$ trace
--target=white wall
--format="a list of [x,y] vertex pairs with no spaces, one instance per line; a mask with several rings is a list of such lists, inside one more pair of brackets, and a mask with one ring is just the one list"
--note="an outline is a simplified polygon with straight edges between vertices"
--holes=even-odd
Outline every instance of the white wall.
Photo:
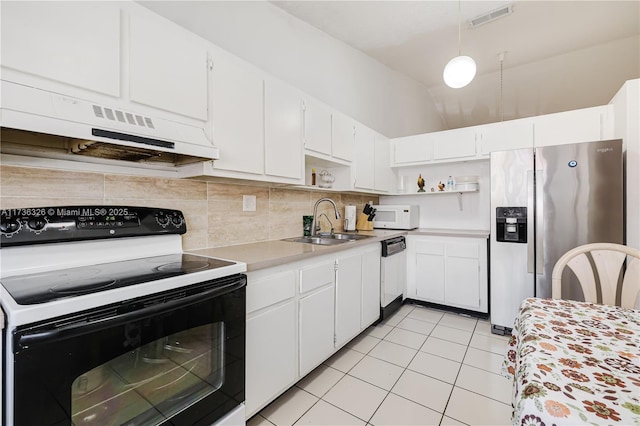
[[626,225],[627,245],[640,249],[640,120],[640,78],[629,81],[619,90],[610,103],[614,105],[615,129],[615,138],[622,138],[626,151],[625,159],[626,163]]
[[237,56],[253,64],[352,117],[369,127],[390,138],[423,133],[444,129],[444,124],[426,87],[394,71],[359,51],[328,35],[265,1],[145,1],[139,3],[175,22]]
[[[444,228],[490,230],[490,165],[489,160],[475,161],[400,168],[396,171],[399,176],[407,176],[408,183],[408,192],[417,195],[380,196],[380,204],[416,204],[420,206],[420,228]],[[417,180],[419,173],[426,180],[425,190],[429,192],[432,187],[437,191],[437,185],[439,181],[446,183],[448,176],[479,176],[479,191],[475,193],[465,193],[461,194],[462,211],[459,207],[458,196],[455,192],[450,194],[421,195],[417,193]]]

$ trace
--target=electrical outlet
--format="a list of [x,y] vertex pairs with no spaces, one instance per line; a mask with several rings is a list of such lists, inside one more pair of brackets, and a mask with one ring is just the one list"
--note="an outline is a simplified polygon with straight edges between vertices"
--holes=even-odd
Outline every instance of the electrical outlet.
[[243,195],[243,211],[246,212],[255,212],[257,204],[256,197],[255,195]]

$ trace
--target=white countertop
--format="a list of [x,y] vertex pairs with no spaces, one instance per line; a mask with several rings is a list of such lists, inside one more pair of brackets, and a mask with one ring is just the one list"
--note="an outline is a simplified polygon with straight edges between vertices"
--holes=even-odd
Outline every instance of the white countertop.
[[408,231],[394,230],[375,230],[373,231],[361,231],[357,234],[371,236],[369,238],[347,243],[331,245],[318,245],[278,240],[273,240],[229,246],[188,251],[193,254],[226,259],[247,263],[247,271],[257,270],[301,260],[319,255],[331,253],[378,242],[395,236],[406,235]]
[[379,242],[386,239],[402,235],[434,235],[443,236],[488,238],[489,231],[481,230],[435,229],[423,228],[409,231],[403,230],[384,230],[360,231],[359,234],[371,236],[371,238],[335,245],[318,245],[277,240],[273,240],[188,251],[193,254],[244,262],[247,266],[247,271],[253,271],[280,265],[313,257],[318,255],[327,254]]

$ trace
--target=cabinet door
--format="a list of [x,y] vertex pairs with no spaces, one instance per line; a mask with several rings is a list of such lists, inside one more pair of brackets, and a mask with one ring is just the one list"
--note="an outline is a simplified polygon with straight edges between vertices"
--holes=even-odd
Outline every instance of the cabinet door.
[[299,92],[293,88],[275,79],[266,79],[265,84],[265,173],[274,176],[297,179],[302,179],[302,154],[301,131],[301,98]]
[[608,110],[607,106],[596,107],[564,112],[540,116],[533,118],[535,134],[534,146],[538,147],[595,141],[602,140],[605,135],[603,128],[607,118]]
[[369,250],[362,255],[362,312],[361,329],[365,329],[380,317],[381,278],[380,274],[381,250],[377,244],[374,249]]
[[400,165],[412,163],[426,162],[432,159],[432,141],[426,137],[428,135],[417,135],[394,139],[392,140],[393,160],[393,165]]
[[333,157],[347,161],[352,161],[354,156],[355,124],[352,119],[340,113],[334,111],[332,114],[332,153]]
[[480,307],[480,286],[479,271],[479,259],[452,257],[448,255],[446,265],[445,303],[449,305],[472,310],[478,310]]
[[301,298],[299,302],[299,338],[300,376],[304,376],[330,356],[334,351],[334,286],[330,285],[316,292]]
[[354,183],[354,188],[374,190],[374,165],[375,161],[374,156],[375,149],[374,134],[372,130],[359,124],[356,128],[355,143],[355,158],[353,163]]
[[[113,3],[89,2],[2,2],[1,24],[2,38],[2,47],[1,65],[5,67],[61,83],[116,97],[120,95],[120,7]],[[3,72],[3,79],[7,79],[7,75]]]
[[459,241],[450,241],[446,242],[446,278],[445,302],[449,305],[476,310],[480,309],[480,270],[479,266],[480,250],[480,245],[478,241],[461,240]]
[[331,110],[325,105],[318,101],[311,98],[306,98],[303,104],[303,123],[304,145],[305,149],[327,155],[332,155],[331,130]]
[[426,254],[417,253],[416,258],[416,294],[421,299],[441,303],[445,302],[445,257],[440,255]]
[[214,130],[214,144],[220,149],[220,159],[214,162],[214,168],[219,169],[259,174],[264,174],[264,132],[263,103],[263,81],[262,74],[252,66],[225,52],[216,50],[213,54],[212,97],[212,111]]
[[135,102],[204,121],[208,120],[207,103],[207,49],[205,44],[195,36],[177,25],[146,14],[135,13],[130,16],[129,38],[130,44],[129,58],[130,62],[129,79],[130,99]]
[[415,276],[416,294],[418,298],[442,304],[445,300],[445,247],[442,241],[427,239],[422,241],[416,241],[415,246],[416,259],[415,272]]
[[491,152],[515,149],[528,148],[532,148],[534,136],[533,123],[528,120],[517,120],[510,122],[504,122],[483,126],[480,131],[480,152],[481,156],[488,158]]
[[391,152],[389,139],[379,134],[375,134],[374,139],[374,188],[376,191],[391,192],[396,188],[396,176],[391,167]]
[[476,128],[463,128],[428,134],[433,141],[433,160],[444,160],[473,157],[476,156]]
[[335,323],[336,347],[341,347],[352,338],[360,331],[361,319],[362,269],[362,265],[361,254],[339,258],[336,279],[336,299],[335,304],[336,308]]
[[261,313],[248,318],[246,325],[246,408],[248,416],[254,413],[273,399],[295,382],[297,377],[296,360],[296,314],[295,303],[293,300],[283,305],[269,309]]

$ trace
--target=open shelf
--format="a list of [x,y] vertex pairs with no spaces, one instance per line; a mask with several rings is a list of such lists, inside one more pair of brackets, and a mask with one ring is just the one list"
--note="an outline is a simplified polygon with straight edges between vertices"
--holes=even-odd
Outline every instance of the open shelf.
[[401,195],[405,196],[410,195],[408,196],[415,195],[419,196],[434,195],[447,195],[458,194],[478,192],[480,189],[470,189],[468,190],[464,190],[442,191],[436,191],[432,192],[428,191],[422,192],[410,192],[392,193],[387,195]]

